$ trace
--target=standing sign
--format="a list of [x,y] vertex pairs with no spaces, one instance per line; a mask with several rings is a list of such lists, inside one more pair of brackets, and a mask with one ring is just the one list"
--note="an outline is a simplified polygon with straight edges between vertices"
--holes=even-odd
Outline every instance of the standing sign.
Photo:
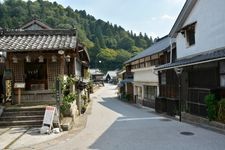
[[45,112],[43,122],[43,126],[47,126],[51,128],[53,124],[54,115],[55,115],[56,108],[52,106],[47,106]]

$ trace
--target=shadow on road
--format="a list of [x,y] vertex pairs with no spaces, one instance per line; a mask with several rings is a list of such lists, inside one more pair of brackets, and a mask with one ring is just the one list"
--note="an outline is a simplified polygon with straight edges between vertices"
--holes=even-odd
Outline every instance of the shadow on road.
[[134,105],[123,102],[117,99],[119,98],[115,97],[102,97],[103,101],[104,102],[98,102],[102,105],[110,109],[115,112],[119,113],[120,114],[124,117],[128,118],[137,117],[153,117],[158,116],[158,115],[154,113],[154,109],[150,110],[152,111],[141,109],[141,108]]
[[[156,129],[158,125],[158,122],[164,118],[153,113],[149,113],[148,111],[141,109],[138,108],[126,103],[120,101],[115,97],[103,97],[103,102],[98,102],[102,105],[117,113],[118,113],[123,117],[118,117],[116,121],[94,142],[89,148],[92,149],[97,149],[102,150],[106,149],[109,150],[113,149],[111,150],[138,149],[148,149],[147,145],[144,143],[148,143],[148,139],[147,137],[152,134],[152,130],[153,132],[155,127]],[[165,123],[164,122],[161,126],[167,127]],[[164,130],[162,130],[162,132],[167,132]],[[139,146],[142,145],[141,147]]]

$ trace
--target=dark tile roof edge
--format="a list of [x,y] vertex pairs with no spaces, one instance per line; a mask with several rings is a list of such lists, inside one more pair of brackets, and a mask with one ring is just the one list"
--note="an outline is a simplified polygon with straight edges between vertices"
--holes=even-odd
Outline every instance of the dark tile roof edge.
[[[150,47],[139,53],[125,62],[123,63],[126,64],[127,64],[136,60],[143,58],[147,56],[150,56],[158,53],[161,52],[165,51],[170,49],[170,44],[166,47],[163,49],[161,49],[158,51],[150,53],[149,54],[144,56],[138,57],[138,55],[140,55],[146,52],[147,51],[152,50],[150,49],[154,47],[152,46],[160,45],[163,40],[166,40],[166,38],[172,39],[169,37],[168,36],[168,35],[165,36],[159,39],[152,45]],[[172,41],[172,43],[175,43],[175,41]]]
[[30,30],[14,29],[3,29],[2,31],[1,29],[0,36],[19,36],[36,35],[69,35],[73,36],[72,35],[76,36],[76,29],[62,29],[46,30]]
[[42,51],[53,51],[64,50],[62,51],[71,50],[75,50],[76,47],[72,47],[74,48],[53,48],[39,49],[31,49],[33,50],[30,49],[26,50],[22,49],[24,50],[20,49],[13,49],[7,50],[9,49],[6,50],[0,49],[0,52],[27,52]]
[[[207,51],[193,55],[181,58],[182,59],[179,59],[173,63],[169,63],[162,65],[159,66],[154,69],[159,71],[162,70],[174,69],[172,68],[183,67],[190,66],[198,64],[202,64],[204,63],[216,61],[225,59],[225,47],[221,47],[223,48],[219,48],[212,50]],[[213,55],[210,57],[206,57],[207,56],[211,55],[210,54],[220,53],[223,52],[222,56],[221,54],[217,56]],[[199,57],[202,57],[205,56],[205,58],[204,58],[197,60],[193,60]]]
[[198,0],[186,0],[186,1],[183,7],[176,20],[169,34],[170,37],[175,37],[177,35],[177,31],[179,31],[182,27],[182,26],[187,18],[191,12],[195,5]]

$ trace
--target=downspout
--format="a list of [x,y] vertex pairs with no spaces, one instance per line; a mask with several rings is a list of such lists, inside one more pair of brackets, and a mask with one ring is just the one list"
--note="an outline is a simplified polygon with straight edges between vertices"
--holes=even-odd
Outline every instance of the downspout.
[[172,63],[172,57],[173,59],[172,55],[173,57],[172,52],[173,47],[172,44],[173,44],[172,41],[172,37],[170,37],[170,63]]

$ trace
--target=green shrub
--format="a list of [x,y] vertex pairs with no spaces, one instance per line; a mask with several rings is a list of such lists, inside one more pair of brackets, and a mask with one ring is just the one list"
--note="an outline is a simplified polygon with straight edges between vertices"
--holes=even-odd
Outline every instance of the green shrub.
[[225,123],[225,99],[223,99],[219,101],[218,104],[218,120],[224,123]]
[[70,113],[70,109],[71,105],[76,99],[76,94],[72,93],[69,93],[69,94],[63,97],[62,104],[60,107],[61,111],[64,116],[68,116],[69,114],[67,113]]
[[71,87],[76,84],[74,83],[78,80],[75,77],[69,76],[66,78],[63,77],[63,76],[59,76],[61,77],[58,77],[60,81],[62,90],[62,106],[61,104],[60,109],[62,113],[64,116],[68,116],[70,115],[70,111],[71,105],[77,98],[77,94],[72,92],[71,91]]
[[216,100],[215,95],[210,93],[211,94],[208,94],[205,98],[205,102],[206,104],[208,117],[209,121],[215,120],[217,117],[217,104]]

